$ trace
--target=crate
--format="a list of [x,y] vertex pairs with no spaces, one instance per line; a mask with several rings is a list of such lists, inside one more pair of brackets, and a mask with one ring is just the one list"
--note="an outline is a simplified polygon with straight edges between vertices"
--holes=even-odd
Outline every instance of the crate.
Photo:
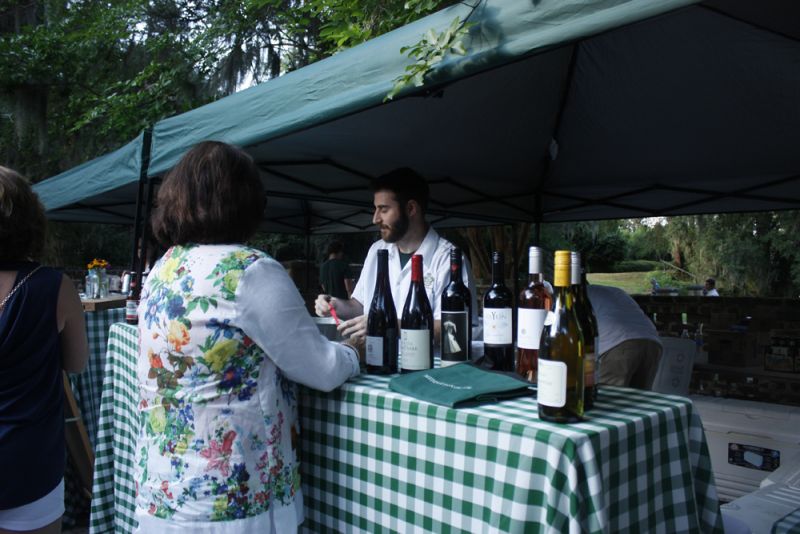
[[704,344],[708,354],[708,360],[709,364],[742,367],[761,367],[763,363],[763,352],[757,351],[757,337],[755,333],[724,330],[704,329]]
[[800,334],[796,331],[774,330],[770,332],[770,342],[766,349],[765,353],[764,366],[765,370],[796,373],[800,373]]

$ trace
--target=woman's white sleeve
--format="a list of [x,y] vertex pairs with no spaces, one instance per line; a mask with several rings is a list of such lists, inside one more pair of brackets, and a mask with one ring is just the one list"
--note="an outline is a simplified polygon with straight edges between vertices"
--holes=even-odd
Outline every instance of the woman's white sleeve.
[[239,282],[236,293],[238,318],[238,325],[267,355],[289,379],[318,390],[329,391],[339,386],[349,378],[359,374],[358,355],[352,347],[329,341],[319,331],[294,284],[281,264],[269,257],[256,261],[246,269]]

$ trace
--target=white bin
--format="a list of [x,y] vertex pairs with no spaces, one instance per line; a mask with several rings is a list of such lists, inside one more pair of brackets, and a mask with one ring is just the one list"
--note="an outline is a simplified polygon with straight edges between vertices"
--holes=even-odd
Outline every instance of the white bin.
[[778,531],[787,532],[795,532],[800,531],[800,455],[796,455],[782,463],[781,467],[772,473],[763,481],[760,489],[721,506],[722,512],[726,522],[726,528],[733,521],[746,525],[753,534],[768,534],[773,532],[773,525]]
[[730,501],[757,490],[761,482],[783,463],[787,462],[800,452],[800,411],[796,407],[734,399],[692,396],[692,401],[702,420],[709,448],[718,493],[722,502]]

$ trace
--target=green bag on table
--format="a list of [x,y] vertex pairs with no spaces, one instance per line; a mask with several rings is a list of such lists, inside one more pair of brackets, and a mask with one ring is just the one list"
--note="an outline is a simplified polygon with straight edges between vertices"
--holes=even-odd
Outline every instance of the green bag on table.
[[394,377],[389,381],[389,388],[394,391],[433,403],[455,408],[499,401],[505,399],[534,394],[535,386],[511,373],[485,370],[469,363],[462,363],[445,367],[415,372]]

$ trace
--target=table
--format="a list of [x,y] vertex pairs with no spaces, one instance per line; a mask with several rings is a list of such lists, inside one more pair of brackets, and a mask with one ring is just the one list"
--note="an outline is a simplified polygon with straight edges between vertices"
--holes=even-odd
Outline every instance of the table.
[[127,297],[126,295],[119,293],[112,293],[107,297],[92,299],[81,299],[82,304],[85,312],[101,311],[116,308],[124,308]]
[[[575,425],[547,424],[537,419],[535,398],[524,398],[468,409],[449,409],[388,391],[386,377],[360,376],[330,394],[304,389],[301,398],[301,455],[306,516],[303,530],[307,532],[593,532],[722,532],[722,522],[708,451],[700,420],[689,399],[624,388],[606,387],[588,421]],[[134,526],[133,450],[136,437],[136,329],[126,325],[114,325],[111,330],[99,432],[91,525],[91,532],[130,532]]]

